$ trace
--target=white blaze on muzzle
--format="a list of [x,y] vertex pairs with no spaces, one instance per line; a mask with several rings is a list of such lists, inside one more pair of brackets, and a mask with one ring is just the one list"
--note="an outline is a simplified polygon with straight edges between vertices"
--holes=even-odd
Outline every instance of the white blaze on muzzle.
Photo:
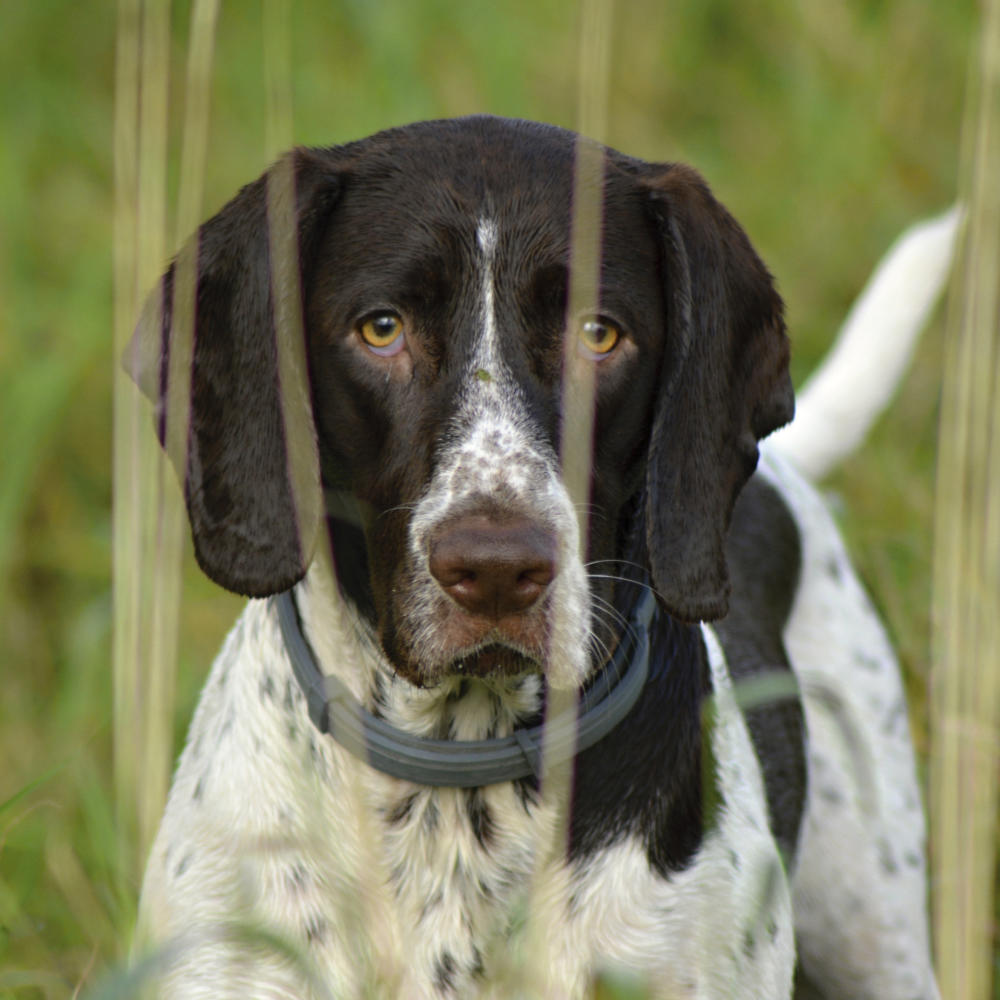
[[[495,278],[498,231],[495,221],[486,219],[478,224],[476,269],[479,288],[479,323],[478,336],[445,441],[436,459],[434,471],[426,492],[417,504],[409,527],[409,550],[417,598],[407,612],[413,619],[432,616],[441,606],[434,593],[447,598],[427,568],[430,540],[452,520],[479,513],[496,520],[526,518],[553,534],[555,541],[557,571],[546,593],[547,633],[546,677],[553,688],[576,688],[585,680],[590,664],[586,638],[590,633],[589,590],[580,549],[580,533],[570,497],[562,481],[557,456],[529,415],[524,395],[501,351],[496,312]],[[427,635],[434,622],[411,620],[414,633]]]

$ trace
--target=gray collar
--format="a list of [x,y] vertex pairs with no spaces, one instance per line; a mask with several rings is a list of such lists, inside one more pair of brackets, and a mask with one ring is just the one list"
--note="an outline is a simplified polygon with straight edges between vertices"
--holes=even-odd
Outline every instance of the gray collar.
[[546,766],[565,761],[598,742],[616,726],[633,708],[648,678],[650,649],[649,628],[656,606],[652,592],[647,588],[631,613],[615,653],[589,688],[580,693],[579,705],[540,725],[516,730],[507,737],[470,741],[427,739],[401,731],[367,711],[337,678],[322,674],[302,630],[291,590],[272,597],[294,673],[306,698],[310,719],[321,732],[328,733],[343,747],[373,767],[396,778],[430,786],[475,787],[528,777],[541,778],[543,735],[545,739]]

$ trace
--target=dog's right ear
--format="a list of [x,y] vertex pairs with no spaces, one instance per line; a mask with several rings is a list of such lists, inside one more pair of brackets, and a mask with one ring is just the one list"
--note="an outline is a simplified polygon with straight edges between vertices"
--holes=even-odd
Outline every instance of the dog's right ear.
[[[188,417],[187,448],[169,449],[183,485],[197,560],[208,576],[227,589],[248,596],[263,596],[289,588],[302,577],[309,563],[321,518],[318,462],[303,344],[287,340],[304,334],[300,323],[283,320],[302,316],[303,283],[342,183],[331,156],[321,151],[297,149],[244,189],[194,235],[195,244],[178,256],[148,300],[124,358],[125,368],[154,404],[158,437],[166,446],[170,422]],[[188,393],[167,392],[171,353],[192,336],[189,414],[171,412],[170,399],[188,399]],[[180,267],[186,251],[196,262],[193,331],[189,309],[175,307],[175,292],[183,283]],[[281,244],[298,250],[296,267],[290,267],[272,251]],[[274,225],[278,240],[269,230],[269,202]],[[296,241],[279,237],[293,228]],[[281,353],[299,363],[281,364]]]

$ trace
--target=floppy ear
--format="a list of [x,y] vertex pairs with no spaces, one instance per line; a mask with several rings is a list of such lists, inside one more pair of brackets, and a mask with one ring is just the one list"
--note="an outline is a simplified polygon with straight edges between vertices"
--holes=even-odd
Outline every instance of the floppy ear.
[[[262,596],[286,589],[303,577],[320,524],[319,473],[303,343],[290,343],[301,331],[303,280],[340,186],[332,163],[316,150],[294,150],[259,179],[245,187],[219,213],[201,227],[149,297],[124,359],[125,367],[154,404],[159,441],[167,445],[168,423],[186,415],[169,412],[167,378],[172,350],[182,356],[192,321],[174,316],[187,310],[174,302],[183,256],[197,259],[187,448],[170,455],[182,480],[197,560],[208,576],[227,589],[250,596]],[[269,234],[268,200],[285,222],[285,260],[271,246],[281,246],[279,221]],[[296,236],[298,269],[287,266],[294,258]],[[281,364],[279,353],[292,362]]]
[[738,224],[714,198],[698,173],[684,166],[661,166],[644,182],[661,241],[668,323],[664,360],[647,460],[647,542],[654,585],[672,615],[687,621],[720,619],[728,610],[729,582],[723,544],[736,496],[757,465],[757,441],[793,418],[794,396],[788,371],[789,347],[783,320],[783,306],[770,275]]

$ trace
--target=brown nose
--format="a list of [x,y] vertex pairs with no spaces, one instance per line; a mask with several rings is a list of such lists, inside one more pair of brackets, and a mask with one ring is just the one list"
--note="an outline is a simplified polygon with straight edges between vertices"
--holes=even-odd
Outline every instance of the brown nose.
[[497,620],[527,610],[542,596],[556,574],[556,541],[552,532],[525,518],[496,521],[484,515],[469,515],[446,523],[432,536],[429,555],[430,572],[445,591],[466,611]]

